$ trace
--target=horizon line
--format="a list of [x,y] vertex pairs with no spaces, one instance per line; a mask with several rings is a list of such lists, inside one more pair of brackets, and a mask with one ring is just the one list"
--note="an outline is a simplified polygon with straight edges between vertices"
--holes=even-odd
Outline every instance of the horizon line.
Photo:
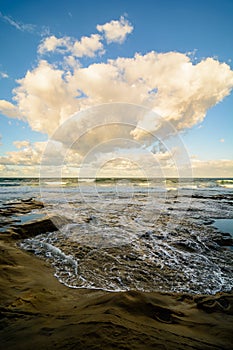
[[75,176],[77,177],[72,176],[60,177],[49,177],[51,176],[46,177],[42,177],[30,176],[31,177],[25,176],[14,177],[12,176],[3,177],[5,176],[0,176],[0,179],[149,179],[147,180],[156,179],[203,179],[233,179],[233,175],[232,177],[213,177],[209,176],[199,177],[194,176],[192,177],[177,177],[173,176],[163,177],[136,177],[138,176],[132,177],[134,176],[128,177],[113,177],[115,176],[107,177],[81,177]]

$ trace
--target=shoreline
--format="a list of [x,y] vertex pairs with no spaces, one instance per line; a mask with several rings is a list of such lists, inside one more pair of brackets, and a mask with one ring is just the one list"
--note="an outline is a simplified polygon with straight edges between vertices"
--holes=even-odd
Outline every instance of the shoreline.
[[233,318],[233,293],[219,293],[215,295],[193,295],[178,293],[142,292],[108,292],[101,290],[72,289],[63,285],[54,277],[52,267],[46,262],[25,251],[19,249],[13,239],[0,239],[1,261],[0,294],[1,298],[1,327],[0,335],[2,348],[7,350],[34,349],[131,349],[227,349],[231,350],[233,342],[232,330]]

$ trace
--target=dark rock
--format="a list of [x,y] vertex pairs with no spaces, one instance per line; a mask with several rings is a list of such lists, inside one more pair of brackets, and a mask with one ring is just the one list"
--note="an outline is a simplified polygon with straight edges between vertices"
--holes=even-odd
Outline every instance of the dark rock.
[[212,219],[208,220],[206,220],[202,223],[205,225],[212,225],[214,222],[214,220]]
[[212,240],[220,246],[233,246],[233,239],[231,237],[224,235],[225,236],[214,238],[216,239]]
[[11,231],[12,237],[12,238],[17,239],[23,239],[36,236],[36,235],[43,234],[43,233],[57,231],[58,229],[54,222],[50,218],[46,218],[41,220],[24,224],[16,227],[12,227]]
[[208,242],[205,242],[205,244],[209,249],[216,250],[220,250],[220,246],[215,242],[210,242],[212,241]]
[[[218,194],[209,196],[205,196],[198,194],[194,194],[193,193],[192,198],[199,199],[209,200],[207,199],[215,200],[232,200],[232,197],[229,193],[228,195],[222,194]],[[233,203],[231,202],[230,202],[231,204]]]
[[36,200],[34,200],[30,198],[31,199],[27,199],[23,200],[20,202],[9,203],[2,208],[0,210],[0,215],[2,215],[4,217],[13,216],[11,215],[18,214],[25,214],[35,209],[40,209],[44,207],[44,205],[43,203]]
[[152,232],[148,231],[147,232],[141,235],[140,238],[146,239],[149,240],[147,239],[152,239],[151,234],[152,236]]
[[190,252],[190,253],[198,251],[197,250],[197,248],[193,246],[195,245],[190,243],[192,242],[177,242],[173,244],[173,246],[180,250]]

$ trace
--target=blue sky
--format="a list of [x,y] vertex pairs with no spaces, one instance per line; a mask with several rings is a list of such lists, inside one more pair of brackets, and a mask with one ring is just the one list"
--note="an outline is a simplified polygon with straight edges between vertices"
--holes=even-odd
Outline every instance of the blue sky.
[[[17,105],[16,101],[12,100],[14,94],[13,90],[20,85],[15,81],[25,77],[27,71],[32,72],[38,67],[42,59],[60,69],[66,53],[60,53],[57,48],[52,51],[45,47],[43,55],[38,53],[38,46],[49,37],[64,38],[70,38],[74,41],[94,34],[103,36],[102,41],[105,53],[97,50],[93,55],[83,55],[71,53],[84,68],[96,63],[107,63],[108,59],[131,58],[137,53],[143,56],[153,51],[163,54],[170,52],[183,54],[190,58],[194,65],[209,57],[220,63],[226,63],[232,70],[233,66],[232,38],[233,28],[233,4],[232,0],[178,1],[161,0],[130,1],[76,1],[36,1],[32,0],[8,1],[2,0],[0,4],[0,43],[1,47],[0,64],[0,99]],[[209,166],[205,163],[205,176],[215,174],[219,176],[219,169],[215,169],[218,160],[219,166],[227,166],[227,175],[233,176],[232,163],[220,163],[221,160],[232,161],[233,138],[231,137],[233,122],[233,94],[223,97],[220,102],[206,109],[205,117],[201,121],[191,122],[187,127],[183,127],[178,130],[191,157],[198,160],[198,167],[204,162],[210,161]],[[17,174],[17,161],[10,159],[7,165],[7,152],[16,152],[22,150],[21,146],[17,148],[13,141],[45,142],[48,137],[48,128],[40,126],[29,117],[20,115],[9,116],[3,108],[0,117],[0,133],[2,137],[0,151],[2,162],[1,170],[3,175]],[[106,31],[98,31],[95,26],[111,23],[112,19],[119,22],[121,17],[133,28],[124,38],[108,42]],[[18,153],[18,165],[30,165],[22,162]],[[21,175],[25,175],[21,167]],[[202,174],[199,170],[196,175]],[[34,119],[38,118],[36,113]]]

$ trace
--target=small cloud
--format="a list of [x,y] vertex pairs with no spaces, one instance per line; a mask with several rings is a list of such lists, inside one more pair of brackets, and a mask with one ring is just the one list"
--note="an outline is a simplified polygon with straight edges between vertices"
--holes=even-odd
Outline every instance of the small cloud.
[[16,106],[9,102],[4,100],[0,100],[0,113],[1,113],[10,117],[17,117],[19,114],[18,110]]
[[80,41],[76,40],[75,41],[70,37],[66,37],[58,38],[53,35],[46,38],[42,41],[38,49],[39,54],[44,54],[47,52],[58,52],[63,54],[67,53],[71,53],[75,57],[94,57],[97,52],[103,55],[104,51],[103,45],[101,42],[101,36],[98,34],[93,34],[88,37],[85,36],[81,37]]
[[13,142],[14,146],[18,149],[25,148],[30,146],[30,142],[26,140],[22,140],[24,141],[15,141]]
[[97,25],[96,27],[99,32],[103,32],[108,43],[114,42],[123,43],[126,38],[126,36],[132,32],[133,31],[133,27],[128,20],[127,20],[122,16],[121,15],[120,20],[113,20],[110,22],[106,23],[103,25]]
[[35,31],[36,27],[35,25],[31,24],[25,24],[21,22],[17,21],[10,16],[7,16],[0,12],[0,19],[14,27],[18,30],[22,31],[23,32],[29,32],[31,33]]
[[5,78],[9,78],[8,74],[4,72],[1,72],[0,70],[0,79],[3,78],[4,79]]
[[53,35],[52,36],[46,37],[41,43],[38,48],[38,52],[39,54],[43,54],[47,52],[52,52],[56,51],[61,53],[67,51],[71,45],[69,37],[58,38]]
[[222,137],[219,141],[222,143],[226,142],[225,141],[224,137],[223,139]]
[[73,17],[71,12],[68,12],[68,15],[71,19]]
[[98,51],[100,53],[104,53],[103,45],[100,40],[101,40],[101,36],[97,34],[93,34],[89,37],[82,37],[80,41],[76,41],[73,46],[72,51],[73,55],[77,57],[84,57],[82,56],[94,57],[96,52]]

